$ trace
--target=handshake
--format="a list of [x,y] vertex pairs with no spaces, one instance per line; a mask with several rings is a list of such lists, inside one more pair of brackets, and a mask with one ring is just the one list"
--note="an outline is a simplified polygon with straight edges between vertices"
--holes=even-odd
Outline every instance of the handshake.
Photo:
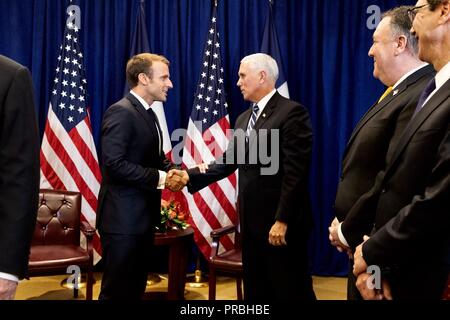
[[[183,189],[189,181],[189,177],[188,173],[184,170],[173,169],[167,172],[165,183],[165,187],[174,192],[177,192]],[[208,164],[203,163],[195,166],[199,169],[200,173],[205,173],[207,172],[209,168]]]
[[189,181],[189,176],[186,171],[183,170],[173,169],[167,173],[165,183],[165,187],[174,192],[176,192],[182,190],[186,185]]

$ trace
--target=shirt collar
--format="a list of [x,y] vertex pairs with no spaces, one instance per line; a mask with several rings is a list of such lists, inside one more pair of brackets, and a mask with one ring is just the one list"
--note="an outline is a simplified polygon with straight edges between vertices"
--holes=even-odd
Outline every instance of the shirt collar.
[[437,73],[435,77],[436,86],[436,90],[440,88],[446,82],[450,79],[450,61],[438,72]]
[[135,92],[132,90],[130,90],[130,93],[135,97],[137,98],[135,99],[139,99],[138,100],[142,105],[145,109],[145,110],[149,110],[150,108],[149,104],[141,97]]
[[273,89],[273,90],[261,99],[257,104],[259,108],[259,113],[261,113],[267,104],[276,92],[276,89]]
[[429,64],[424,63],[418,67],[411,70],[405,74],[397,81],[393,87],[393,89],[394,89],[407,78],[412,74],[419,70],[419,69],[423,68]]

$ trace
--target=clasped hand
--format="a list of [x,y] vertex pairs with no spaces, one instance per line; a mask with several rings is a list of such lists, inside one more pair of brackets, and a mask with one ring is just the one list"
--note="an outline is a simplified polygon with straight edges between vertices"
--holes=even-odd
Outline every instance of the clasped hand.
[[186,171],[175,169],[171,169],[167,174],[165,182],[165,186],[172,191],[175,192],[179,191],[184,188],[189,181],[189,176]]

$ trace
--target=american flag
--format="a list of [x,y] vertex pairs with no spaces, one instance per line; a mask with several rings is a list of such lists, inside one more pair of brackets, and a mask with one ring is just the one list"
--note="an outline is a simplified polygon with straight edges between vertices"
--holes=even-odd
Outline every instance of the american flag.
[[[217,30],[217,7],[214,6],[206,43],[204,48],[201,71],[195,96],[193,108],[189,122],[183,153],[183,164],[189,168],[201,163],[209,163],[222,154],[228,146],[229,138],[227,131],[230,127],[230,123],[225,96],[223,76],[224,72],[221,62],[219,34]],[[211,185],[192,195],[183,189],[189,207],[191,223],[195,231],[194,238],[199,248],[205,257],[209,257],[211,248],[210,232],[214,229],[237,223],[236,201],[237,179],[236,173]],[[226,237],[222,243],[225,249],[230,249],[233,245],[233,238]]]
[[[41,169],[41,188],[57,189],[82,192],[82,219],[95,226],[95,218],[97,206],[97,198],[100,186],[101,176],[97,155],[92,133],[87,100],[87,84],[84,70],[83,55],[80,49],[80,33],[79,24],[74,22],[79,21],[79,6],[70,6],[78,10],[68,10],[69,18],[65,28],[63,42],[60,47],[53,89],[51,93],[47,119],[40,153]],[[94,237],[95,263],[100,259],[101,250],[98,234]]]

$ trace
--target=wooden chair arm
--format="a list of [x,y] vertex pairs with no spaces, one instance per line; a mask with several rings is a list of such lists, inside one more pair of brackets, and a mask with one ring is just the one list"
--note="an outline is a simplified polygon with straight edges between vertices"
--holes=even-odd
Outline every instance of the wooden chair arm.
[[229,234],[235,232],[236,232],[236,226],[232,225],[231,225],[220,228],[212,230],[210,234],[214,241],[215,238],[219,238],[227,234]]
[[212,241],[211,247],[210,260],[211,260],[216,256],[218,255],[220,242],[220,238],[228,234],[236,232],[236,226],[232,225],[231,225],[220,228],[212,230],[210,234]]
[[93,237],[96,231],[96,229],[92,227],[89,223],[85,221],[81,221],[80,225],[80,229],[83,233],[88,239]]

